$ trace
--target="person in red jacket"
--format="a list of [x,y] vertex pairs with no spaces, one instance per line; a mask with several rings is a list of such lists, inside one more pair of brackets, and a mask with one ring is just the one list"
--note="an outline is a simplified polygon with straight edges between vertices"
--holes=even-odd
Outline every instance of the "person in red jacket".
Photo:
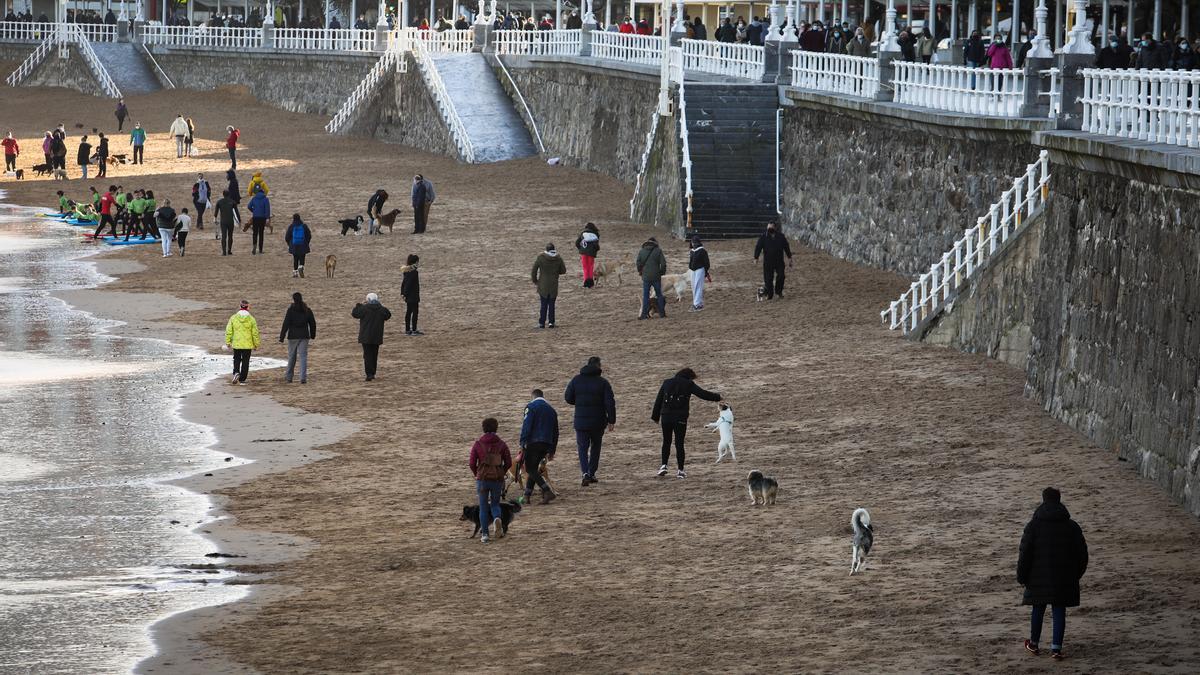
[[234,126],[227,126],[228,136],[226,141],[226,145],[231,161],[231,170],[236,170],[236,151],[238,142],[240,138],[240,132]]
[[624,34],[633,34],[635,30],[631,17],[626,16],[623,22],[620,23],[619,28],[619,33]]
[[13,136],[11,130],[4,139],[0,143],[3,147],[5,158],[5,171],[16,171],[16,158],[19,154],[19,146],[17,141]]
[[641,35],[645,35],[647,36],[653,34],[650,26],[646,20],[642,19],[637,23],[636,34]]
[[107,224],[111,229],[112,236],[116,238],[116,223],[114,217],[115,199],[113,192],[117,189],[115,185],[111,185],[101,198],[99,203],[100,211],[100,221],[98,226],[94,233],[93,241],[100,236]]
[[486,544],[489,540],[489,522],[493,526],[494,534],[499,538],[503,536],[501,503],[505,476],[513,464],[508,445],[497,435],[498,423],[495,418],[485,418],[482,423],[483,434],[473,445],[470,453],[469,462],[470,469],[475,476],[479,507],[479,517],[482,534],[481,541]]

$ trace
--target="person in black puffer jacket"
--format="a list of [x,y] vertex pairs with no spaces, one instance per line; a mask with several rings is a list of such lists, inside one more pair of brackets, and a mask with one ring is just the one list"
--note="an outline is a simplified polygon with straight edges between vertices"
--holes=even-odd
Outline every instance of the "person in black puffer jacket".
[[309,341],[316,339],[316,328],[315,316],[311,310],[303,301],[301,293],[295,292],[292,297],[294,302],[289,307],[285,314],[278,342],[283,343],[286,339],[288,343],[288,358],[284,381],[291,383],[293,379],[295,366],[298,358],[300,367],[300,383],[305,385],[307,378],[307,350]]
[[601,376],[602,372],[600,358],[594,355],[568,385],[564,394],[564,400],[575,408],[574,425],[583,486],[598,482],[596,478],[602,441],[606,429],[610,431],[614,428],[616,417],[615,401],[612,388],[608,381]]
[[401,268],[402,276],[401,295],[406,302],[405,325],[405,335],[412,336],[420,336],[425,335],[416,328],[419,314],[420,292],[420,286],[418,266],[419,262],[419,256],[415,254],[407,255],[406,264]]
[[1025,587],[1023,604],[1032,605],[1030,638],[1025,641],[1025,648],[1035,655],[1041,653],[1038,647],[1046,605],[1051,605],[1053,609],[1052,657],[1062,659],[1062,646],[1065,629],[1066,608],[1080,605],[1080,580],[1088,566],[1088,550],[1081,528],[1072,520],[1066,507],[1062,505],[1060,491],[1049,486],[1042,493],[1043,501],[1024,530],[1021,542],[1017,571],[1017,581]]
[[366,298],[366,303],[356,304],[351,313],[352,318],[358,319],[360,323],[358,340],[362,348],[364,361],[365,381],[373,381],[376,375],[379,349],[383,341],[385,322],[391,318],[391,312],[381,304],[376,293],[369,293]]
[[687,478],[684,470],[685,454],[684,442],[690,409],[690,399],[693,395],[708,401],[722,401],[720,393],[709,392],[695,384],[696,374],[691,368],[683,368],[673,377],[664,381],[660,389],[653,407],[651,419],[656,423],[661,422],[663,436],[661,453],[662,463],[657,475],[661,477],[667,475],[672,437],[675,445],[677,464],[677,478]]

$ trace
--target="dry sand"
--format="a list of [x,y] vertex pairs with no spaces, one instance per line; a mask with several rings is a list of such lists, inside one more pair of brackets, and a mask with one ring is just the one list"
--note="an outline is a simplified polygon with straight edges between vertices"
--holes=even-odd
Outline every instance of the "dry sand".
[[[631,284],[586,291],[565,280],[556,331],[532,331],[537,301],[527,273],[547,240],[565,252],[585,219],[599,223],[605,261],[630,260],[651,228],[626,222],[629,188],[609,179],[532,160],[472,168],[403,147],[324,135],[322,119],[271,110],[233,92],[179,92],[130,99],[133,114],[154,132],[143,177],[121,179],[184,202],[195,171],[224,169],[219,151],[197,161],[167,158],[166,128],[176,110],[193,116],[213,148],[225,123],[239,124],[246,142],[239,177],[264,166],[279,216],[298,210],[315,230],[309,278],[293,281],[279,225],[264,257],[248,256],[249,236],[238,234],[234,257],[222,259],[210,234],[194,232],[188,257],[163,260],[151,246],[114,253],[147,265],[113,285],[119,292],[167,291],[208,305],[178,312],[169,319],[218,332],[244,296],[263,326],[265,356],[282,356],[283,348],[272,340],[293,289],[303,291],[320,323],[307,385],[283,385],[279,371],[252,373],[248,391],[359,425],[358,433],[320,449],[331,458],[219,491],[242,526],[315,542],[303,560],[278,563],[255,553],[237,566],[295,592],[261,596],[262,604],[208,612],[200,639],[249,667],[272,673],[500,671],[815,671],[1196,672],[1200,667],[1200,574],[1194,558],[1200,525],[1151,484],[1023,397],[1023,373],[994,361],[901,340],[878,326],[878,310],[905,285],[900,278],[800,249],[785,301],[753,303],[759,275],[746,242],[712,244],[714,278],[705,312],[690,315],[674,304],[669,320],[635,321],[638,290]],[[482,416],[499,416],[502,436],[515,446],[523,402],[536,385],[558,406],[566,434],[551,476],[563,499],[522,513],[507,539],[482,547],[457,515],[475,497],[465,458]],[[1028,624],[1013,571],[1021,529],[1046,484],[1058,485],[1089,539],[1093,559],[1083,585],[1084,607],[1070,613],[1065,664],[1026,656],[1019,646]],[[698,370],[701,384],[726,394],[737,413],[738,463],[714,466],[716,438],[699,428],[717,415],[707,403],[694,406],[688,479],[657,479],[659,431],[647,418],[659,382],[684,364]],[[599,485],[580,489],[562,389],[588,355],[601,355],[618,400],[618,428],[607,436]],[[439,197],[427,235],[413,237],[406,224],[390,236],[340,238],[333,221],[362,211],[372,189],[385,186],[403,208],[411,175],[419,170],[436,182]],[[109,124],[111,103],[57,90],[23,90],[0,101],[0,116],[27,138],[56,121]],[[381,352],[380,380],[364,384],[350,308],[372,290],[396,313]],[[399,265],[411,251],[422,256],[422,338],[403,337]],[[850,510],[866,505],[878,526],[867,574],[848,578]],[[742,481],[752,467],[778,477],[783,491],[775,508],[749,508]],[[5,183],[14,202],[49,204],[54,182]],[[673,272],[686,263],[683,243],[663,241]],[[255,416],[230,412],[221,429],[256,425]],[[338,255],[338,278],[324,279],[320,263],[329,252]]]

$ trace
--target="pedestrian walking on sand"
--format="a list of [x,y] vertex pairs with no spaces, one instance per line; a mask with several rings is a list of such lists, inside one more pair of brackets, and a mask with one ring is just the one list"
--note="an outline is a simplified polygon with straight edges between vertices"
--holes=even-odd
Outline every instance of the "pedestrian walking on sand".
[[5,171],[8,172],[16,171],[17,166],[16,164],[17,158],[20,153],[19,143],[13,136],[10,130],[4,139],[0,143],[3,147],[5,159]]
[[686,478],[685,467],[685,438],[690,410],[690,398],[694,396],[710,401],[722,401],[720,393],[710,392],[695,384],[696,374],[691,368],[684,368],[662,383],[653,407],[651,418],[655,423],[661,423],[662,432],[661,463],[657,476],[661,477],[667,475],[671,446],[673,438],[676,452],[677,470],[676,477],[680,479]]
[[188,130],[184,140],[184,155],[187,157],[192,157],[193,153],[195,126],[192,118],[188,117],[185,121]]
[[374,381],[377,369],[379,349],[383,341],[384,329],[384,323],[392,317],[390,311],[380,303],[378,295],[370,292],[366,297],[366,303],[356,304],[350,315],[360,321],[358,340],[362,348],[366,382]]
[[153,216],[158,234],[161,241],[164,258],[171,256],[171,244],[174,237],[177,223],[177,213],[171,205],[170,199],[164,199],[162,204],[154,211]]
[[81,178],[86,181],[88,177],[88,168],[91,162],[91,156],[92,146],[88,141],[88,136],[83,135],[79,144],[77,154],[77,162],[81,169],[82,174]]
[[378,189],[368,200],[367,208],[369,221],[368,228],[368,234],[381,234],[381,228],[378,224],[378,220],[382,215],[382,210],[389,196],[387,192],[382,189]]
[[293,256],[293,277],[304,277],[305,256],[309,253],[312,234],[308,226],[302,222],[299,214],[295,213],[284,237],[289,249],[289,253]]
[[532,495],[534,485],[539,486],[542,498],[542,504],[549,504],[557,496],[540,472],[542,460],[551,461],[555,454],[559,438],[559,427],[557,411],[545,400],[542,389],[533,389],[532,400],[525,406],[519,444],[522,450],[524,466],[528,476],[524,492],[524,502],[528,502]]
[[616,407],[612,388],[608,381],[602,377],[601,359],[594,355],[567,386],[564,395],[565,402],[575,408],[573,425],[576,432],[577,448],[582,476],[582,487],[598,482],[596,476],[598,469],[604,433],[613,429],[616,421]]
[[788,268],[792,266],[792,253],[787,239],[779,232],[777,223],[773,222],[768,224],[766,232],[758,239],[754,253],[754,262],[758,262],[761,254],[763,261],[763,277],[764,281],[762,291],[765,298],[769,300],[776,296],[783,297],[785,274],[784,258],[786,254]]
[[704,308],[703,295],[705,282],[711,280],[709,255],[703,246],[699,236],[692,236],[689,260],[693,298],[691,311],[700,311]]
[[186,240],[190,229],[191,219],[187,208],[185,206],[181,211],[177,218],[175,230],[175,237],[178,245],[180,257],[185,257],[185,252]]
[[255,318],[250,314],[248,301],[242,299],[239,311],[232,315],[227,323],[225,337],[226,348],[233,348],[233,373],[232,384],[244,384],[249,373],[249,362],[252,350],[260,348],[260,334]]
[[250,227],[252,231],[252,242],[251,251],[252,255],[262,254],[265,235],[265,229],[271,218],[271,209],[269,199],[261,188],[257,188],[248,204],[248,209],[251,216]]
[[636,268],[643,281],[642,288],[642,304],[638,320],[649,318],[650,300],[650,290],[654,290],[657,303],[658,315],[666,319],[665,308],[665,301],[662,291],[661,282],[662,276],[666,274],[667,266],[665,257],[655,237],[650,237],[641,247],[636,260]]
[[583,287],[590,288],[595,286],[594,266],[600,247],[598,229],[593,223],[588,222],[575,242],[576,247],[580,255],[583,279]]
[[489,543],[489,523],[497,538],[504,537],[501,504],[505,476],[512,465],[511,455],[508,447],[497,434],[498,422],[493,418],[485,418],[482,423],[483,434],[472,446],[469,458],[469,466],[475,478],[479,509],[479,521],[482,534],[481,543]]
[[425,232],[431,207],[436,197],[433,184],[418,173],[414,178],[412,192],[412,204],[414,211],[414,219],[415,223],[414,234],[420,234]]
[[1080,606],[1080,580],[1086,571],[1088,563],[1088,549],[1081,529],[1061,502],[1061,492],[1049,486],[1042,492],[1042,502],[1025,528],[1022,536],[1017,567],[1017,580],[1024,588],[1023,604],[1032,605],[1030,638],[1024,642],[1026,650],[1036,655],[1040,654],[1039,644],[1046,605],[1052,605],[1052,631],[1051,654],[1054,659],[1063,659],[1062,651],[1067,608]]
[[110,153],[109,148],[109,144],[107,136],[102,131],[98,135],[99,140],[96,151],[97,177],[107,177],[107,172],[108,158]]
[[538,328],[555,328],[555,307],[559,284],[559,277],[566,274],[565,262],[558,255],[553,243],[548,243],[544,251],[535,259],[531,272],[532,283],[536,286],[540,301]]
[[114,114],[118,121],[118,130],[119,132],[123,131],[123,125],[125,120],[129,114],[127,107],[123,99],[119,99],[116,109]]
[[203,174],[198,174],[197,180],[192,187],[192,199],[193,205],[196,211],[196,226],[198,230],[203,230],[203,218],[204,214],[211,206],[211,188],[209,182],[204,178]]
[[232,241],[234,230],[238,222],[238,218],[236,210],[236,203],[231,197],[230,193],[227,189],[214,207],[214,218],[218,221],[219,229],[218,237],[222,240],[222,256],[232,255]]
[[230,171],[236,171],[237,167],[236,154],[237,147],[240,137],[240,131],[232,126],[227,126],[227,131],[228,135],[226,141],[226,145],[231,162]]
[[295,367],[299,360],[300,384],[307,384],[307,354],[309,341],[316,338],[317,327],[314,313],[304,302],[300,291],[292,294],[293,302],[286,311],[278,341],[282,343],[287,340],[288,359],[285,374],[285,381],[289,383],[293,382]]
[[186,153],[185,144],[189,134],[189,130],[187,122],[180,113],[174,120],[170,126],[169,132],[174,138],[176,144],[177,154],[177,159],[185,157]]
[[134,127],[131,131],[130,140],[130,144],[133,149],[133,164],[144,164],[144,148],[146,137],[145,130],[141,127],[140,123],[136,123]]
[[257,171],[252,174],[252,177],[248,185],[247,196],[252,197],[256,191],[260,190],[265,194],[269,195],[270,190],[263,176],[261,171]]
[[411,336],[420,336],[424,335],[417,327],[420,299],[419,256],[415,254],[407,255],[406,264],[401,268],[402,276],[401,294],[406,304],[405,321],[405,334]]

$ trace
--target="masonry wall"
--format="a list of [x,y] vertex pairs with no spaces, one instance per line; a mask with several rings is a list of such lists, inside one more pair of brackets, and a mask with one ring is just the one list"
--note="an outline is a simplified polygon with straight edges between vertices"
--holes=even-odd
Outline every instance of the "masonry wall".
[[430,95],[423,79],[411,57],[405,57],[407,61],[407,72],[389,74],[381,83],[377,94],[368,105],[364,106],[347,131],[352,134],[370,136],[389,143],[397,143],[454,157],[458,157],[458,150],[443,119]]
[[633,219],[638,222],[649,223],[682,235],[685,227],[684,217],[681,154],[677,116],[658,117],[647,161],[645,173],[635,185],[633,200]]
[[341,106],[344,100],[376,63],[379,55],[345,54],[295,54],[245,51],[237,52],[196,49],[151,47],[152,51],[160,66],[179,88],[210,90],[229,85],[244,85],[261,101],[289,111],[333,116]]
[[20,86],[45,86],[69,88],[93,96],[101,96],[105,95],[83,57],[74,47],[68,47],[69,55],[67,59],[60,58],[58,48],[53,50]]

